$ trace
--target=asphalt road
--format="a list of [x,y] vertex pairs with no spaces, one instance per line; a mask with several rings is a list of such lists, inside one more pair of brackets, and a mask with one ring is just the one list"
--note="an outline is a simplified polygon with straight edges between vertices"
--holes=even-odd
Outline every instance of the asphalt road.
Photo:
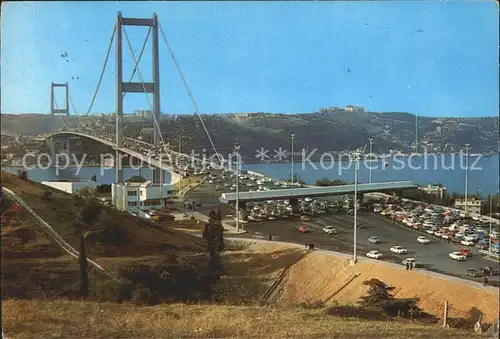
[[[358,223],[363,227],[357,231],[357,253],[359,257],[364,257],[369,250],[377,250],[384,254],[383,260],[400,264],[404,258],[412,257],[424,265],[425,269],[458,277],[474,280],[483,283],[483,278],[473,278],[465,276],[464,272],[465,268],[480,268],[488,266],[499,268],[499,264],[482,258],[479,254],[475,253],[463,263],[448,258],[448,253],[460,250],[457,246],[429,237],[431,244],[420,244],[416,240],[419,235],[424,235],[382,219],[373,212],[360,212],[358,216]],[[292,217],[276,220],[270,220],[259,222],[250,222],[244,225],[248,233],[238,236],[245,238],[266,237],[272,233],[277,240],[301,244],[312,243],[319,248],[347,253],[353,253],[353,216],[346,213],[341,213],[311,218],[311,221],[304,222]],[[216,184],[203,184],[186,194],[186,199],[198,199],[203,204],[197,211],[206,214],[220,205],[224,216],[230,209],[217,201],[222,192],[229,191],[227,187],[219,191],[215,191]],[[394,254],[388,249],[395,245],[402,246],[408,250],[408,254],[400,255]],[[339,233],[334,235],[325,235],[321,229],[326,225],[332,225]],[[499,276],[487,277],[491,285],[499,286]],[[302,225],[307,226],[311,232],[305,234],[298,232],[297,228]],[[367,239],[372,236],[377,236],[382,241],[378,244],[372,244]],[[245,187],[244,190],[251,189]]]

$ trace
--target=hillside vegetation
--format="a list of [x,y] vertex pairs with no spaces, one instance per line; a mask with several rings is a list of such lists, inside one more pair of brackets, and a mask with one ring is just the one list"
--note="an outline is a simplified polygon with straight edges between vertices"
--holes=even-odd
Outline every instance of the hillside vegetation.
[[[179,338],[409,338],[451,338],[464,337],[464,333],[456,330],[425,326],[409,323],[401,323],[373,321],[362,321],[354,318],[344,319],[330,316],[323,310],[312,310],[297,308],[284,308],[253,306],[198,305],[171,304],[152,307],[131,307],[125,304],[101,303],[70,301],[22,301],[10,300],[2,303],[3,315],[3,323],[9,338]],[[468,333],[467,338],[475,338],[480,336]]]
[[[203,240],[166,227],[161,227],[149,222],[143,221],[125,212],[118,211],[114,209],[40,184],[29,180],[24,182],[18,176],[2,171],[0,178],[3,186],[12,190],[17,194],[58,233],[75,248],[78,248],[80,235],[85,233],[88,245],[87,252],[90,257],[99,256],[135,256],[170,250],[203,251]],[[37,227],[25,214],[21,214],[25,226],[33,229]],[[45,192],[50,192],[50,197],[45,197]]]
[[[463,147],[464,139],[471,143],[472,152],[498,152],[497,144],[499,121],[497,117],[479,117],[463,118],[418,116],[418,135],[416,135],[416,115],[402,112],[350,112],[337,108],[326,108],[313,113],[292,114],[251,113],[247,114],[203,114],[204,123],[211,135],[219,151],[226,153],[231,150],[235,142],[241,143],[241,152],[246,158],[255,160],[255,151],[261,147],[271,150],[281,147],[289,150],[291,133],[295,134],[295,143],[296,151],[318,149],[318,153],[329,151],[340,151],[362,147],[367,144],[369,138],[374,138],[373,151],[379,153],[391,150],[414,151],[414,140],[418,136],[419,152],[423,152],[425,147],[430,152],[458,152]],[[197,115],[163,115],[160,125],[165,140],[175,146],[182,135],[182,149],[196,149],[205,148],[211,152],[212,147]],[[2,126],[5,130],[26,135],[35,135],[49,131],[48,118],[41,115],[2,115]],[[142,128],[153,128],[152,122],[138,120],[132,116],[126,116],[124,121],[127,127],[125,131],[126,136],[137,137],[142,134]],[[99,122],[104,125],[109,125],[109,132],[114,130],[112,116],[102,117],[85,117],[86,121]],[[80,121],[73,117],[63,117],[68,127],[77,127]],[[58,118],[56,129],[63,127]]]

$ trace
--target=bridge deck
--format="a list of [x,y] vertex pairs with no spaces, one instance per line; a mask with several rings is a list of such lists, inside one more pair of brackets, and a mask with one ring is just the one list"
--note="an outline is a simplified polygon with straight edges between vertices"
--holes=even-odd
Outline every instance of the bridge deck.
[[[282,189],[258,192],[240,192],[238,199],[240,201],[254,201],[277,200],[292,198],[315,197],[339,195],[353,193],[354,191],[354,185],[343,185],[341,186],[317,187]],[[418,187],[410,181],[399,181],[397,182],[387,182],[367,184],[358,184],[357,190],[361,193],[413,189]],[[224,204],[236,202],[236,193],[223,193],[219,199]]]

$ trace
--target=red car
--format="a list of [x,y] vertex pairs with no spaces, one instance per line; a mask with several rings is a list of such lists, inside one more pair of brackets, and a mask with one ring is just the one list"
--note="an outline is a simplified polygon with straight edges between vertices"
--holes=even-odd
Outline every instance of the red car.
[[299,228],[298,226],[298,231],[302,233],[308,233],[309,231],[307,227],[305,226],[300,226]]

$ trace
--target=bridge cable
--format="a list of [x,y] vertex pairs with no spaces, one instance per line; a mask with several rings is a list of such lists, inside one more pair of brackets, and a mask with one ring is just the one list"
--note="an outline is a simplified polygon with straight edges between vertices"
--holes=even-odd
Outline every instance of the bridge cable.
[[195,108],[195,112],[198,116],[200,121],[211,144],[220,162],[220,166],[224,166],[224,163],[219,152],[218,152],[214,143],[207,128],[199,111],[200,111],[198,106],[190,89],[185,78],[184,74],[177,61],[177,59],[167,39],[164,31],[160,23],[158,21],[159,28],[161,32],[162,37],[168,49],[177,69],[182,80],[185,88]]
[[[149,97],[143,80],[142,73],[137,65],[137,72],[145,95],[151,110],[153,112],[152,116],[160,138],[162,145],[164,148],[169,160],[170,164],[172,164],[171,158],[167,148],[164,141],[158,122],[156,118],[156,115]],[[123,27],[123,32],[125,37],[127,41],[128,46],[133,58],[135,63],[137,64],[137,59],[133,50],[133,48],[125,27]]]
[[112,35],[109,44],[104,63],[97,86],[88,109],[85,115],[89,115],[90,112],[94,103],[101,84],[102,82],[106,67],[108,61],[116,30],[116,23],[114,26]]
[[[141,59],[148,41],[152,28],[150,25],[145,39],[143,43],[142,48],[137,59],[137,63],[135,65],[131,76],[129,82],[132,82],[138,67],[138,65]],[[122,101],[123,99],[127,93],[128,92],[124,92],[122,95]]]
[[[53,114],[58,117],[61,121],[63,125],[63,127],[65,127],[68,131],[69,129],[69,128],[67,124],[65,123],[61,115],[57,114]],[[56,97],[54,95],[53,97],[54,103],[56,107],[56,109],[59,109],[59,107],[57,103]]]
[[78,114],[71,96],[71,93],[69,93],[68,96],[73,110],[75,115],[78,119],[81,126],[85,129],[92,131],[92,129],[86,126],[82,119]]

